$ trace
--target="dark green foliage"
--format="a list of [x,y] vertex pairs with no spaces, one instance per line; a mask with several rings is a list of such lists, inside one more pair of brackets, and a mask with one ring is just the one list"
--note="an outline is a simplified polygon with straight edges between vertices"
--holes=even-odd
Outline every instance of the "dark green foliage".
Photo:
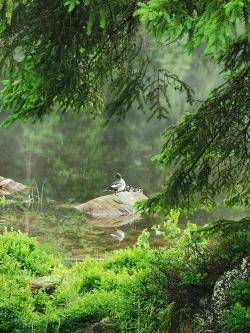
[[242,72],[214,91],[211,97],[201,105],[195,114],[188,114],[180,124],[172,127],[165,132],[163,136],[166,141],[161,154],[156,157],[162,165],[168,168],[174,165],[174,171],[167,181],[165,192],[155,196],[145,204],[141,204],[138,208],[145,208],[151,212],[162,210],[167,213],[172,209],[179,209],[184,212],[199,207],[214,207],[216,203],[216,195],[221,194],[226,194],[225,202],[229,207],[236,206],[242,206],[249,207],[250,203],[250,185],[249,133],[250,81],[250,70],[248,66]]
[[250,46],[249,41],[247,36],[245,37],[241,37],[233,43],[229,45],[229,47],[223,52],[221,54],[218,60],[219,63],[223,63],[225,71],[230,70],[228,71],[233,71],[238,69],[242,67],[242,66],[246,66],[249,62]]
[[144,41],[138,41],[137,30],[139,21],[133,14],[136,8],[136,1],[116,1],[100,2],[99,0],[83,2],[77,1],[44,1],[38,0],[11,7],[11,12],[4,4],[4,9],[0,18],[2,51],[0,55],[0,66],[7,78],[4,82],[2,111],[10,110],[13,114],[3,123],[7,125],[18,119],[24,120],[28,118],[37,119],[49,113],[54,107],[59,108],[61,112],[87,110],[96,116],[103,107],[105,98],[112,101],[106,103],[109,116],[116,112],[119,118],[123,117],[136,99],[141,107],[147,102],[153,113],[165,118],[169,103],[161,103],[160,99],[167,98],[167,86],[174,86],[178,89],[186,91],[188,100],[191,101],[191,89],[175,75],[166,70],[158,71],[157,65],[153,65],[143,48]]
[[[124,1],[117,3],[112,0],[112,13],[107,5],[102,5],[97,1],[92,1],[85,4],[77,2],[75,8],[69,2],[69,8],[66,2],[61,1],[41,1],[29,2],[24,6],[15,7],[12,14],[11,25],[5,25],[1,36],[4,47],[1,60],[5,62],[8,70],[15,70],[14,77],[5,83],[5,106],[11,107],[14,112],[12,120],[16,118],[24,119],[29,116],[33,118],[46,114],[54,104],[60,105],[62,112],[70,108],[79,111],[83,108],[97,112],[102,103],[104,82],[111,78],[113,71],[124,72],[124,67],[129,59],[133,58],[136,49],[134,39],[132,38],[137,20],[132,17],[135,3]],[[17,61],[13,57],[17,47],[21,48]],[[89,38],[92,33],[94,38]],[[115,18],[111,21],[111,16]]]
[[108,113],[109,117],[116,115],[120,119],[125,118],[127,112],[131,107],[134,101],[136,101],[139,109],[143,110],[149,107],[151,112],[148,118],[149,120],[155,116],[159,119],[166,118],[168,117],[171,106],[171,102],[168,95],[171,88],[178,90],[180,93],[185,92],[187,103],[192,104],[193,100],[193,92],[192,88],[175,74],[165,69],[161,68],[157,69],[157,65],[151,59],[147,58],[147,61],[143,64],[142,68],[135,77],[136,72],[135,69],[127,69],[127,73],[122,77],[118,77],[114,82],[115,91],[112,97],[115,100],[107,104],[105,109]]
[[222,316],[223,324],[223,328],[222,332],[229,333],[246,332],[250,330],[250,279],[242,280],[235,282],[228,292],[227,295],[227,308],[223,312],[223,318]]
[[224,71],[230,71],[231,75],[224,84],[213,91],[208,99],[200,105],[195,113],[190,113],[185,116],[180,124],[166,130],[163,136],[166,141],[161,154],[156,157],[164,167],[174,171],[166,181],[165,191],[137,207],[146,211],[168,213],[173,208],[185,212],[201,207],[215,207],[219,193],[226,197],[225,203],[229,206],[244,206],[249,207],[249,183],[250,179],[249,154],[250,145],[249,134],[249,109],[250,105],[249,94],[249,49],[249,20],[250,10],[248,1],[233,0],[229,1],[201,1],[189,2],[183,1],[151,0],[146,3],[141,2],[136,13],[146,26],[147,31],[153,34],[157,39],[167,37],[169,40],[186,36],[187,40],[186,48],[190,50],[205,42],[205,52],[218,62],[224,64]]

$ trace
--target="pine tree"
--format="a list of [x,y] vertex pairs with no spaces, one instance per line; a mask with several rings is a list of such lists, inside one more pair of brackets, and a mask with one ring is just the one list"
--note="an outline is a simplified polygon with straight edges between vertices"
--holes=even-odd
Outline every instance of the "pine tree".
[[[225,83],[212,92],[210,97],[198,107],[197,111],[186,115],[180,124],[165,131],[164,136],[166,141],[161,154],[156,158],[167,168],[174,166],[173,171],[167,180],[164,192],[138,206],[142,209],[167,213],[173,208],[183,211],[217,204],[216,196],[221,193],[226,196],[226,204],[230,206],[241,205],[249,207],[250,179],[249,116],[250,26],[249,22],[250,8],[250,0],[213,0],[209,1],[163,0],[136,1],[96,0],[44,0],[24,1],[2,0],[0,16],[0,41],[2,48],[0,55],[0,66],[4,87],[2,94],[3,99],[1,111],[10,110],[11,114],[3,124],[8,124],[18,119],[39,118],[56,109],[62,112],[86,110],[95,114],[105,111],[111,116],[124,117],[135,100],[142,109],[148,104],[151,110],[151,116],[166,117],[170,106],[167,89],[171,86],[186,93],[188,102],[192,103],[193,97],[191,88],[167,69],[158,67],[147,54],[145,45],[152,36],[160,45],[174,43],[181,39],[186,41],[185,49],[191,53],[198,47],[203,47],[206,55],[223,66],[226,77]],[[143,27],[146,33],[141,32]]]
[[165,131],[164,136],[166,141],[161,153],[155,158],[167,168],[174,170],[166,181],[166,186],[164,192],[157,195],[145,203],[139,205],[139,208],[152,212],[162,212],[167,215],[171,209],[176,209],[182,212],[189,212],[199,207],[215,207],[218,201],[218,195],[223,195],[225,204],[230,207],[237,206],[250,207],[250,62],[250,51],[249,47],[250,35],[249,17],[250,13],[250,2],[237,0],[227,1],[197,1],[193,2],[164,0],[162,1],[152,0],[145,3],[139,3],[139,8],[136,13],[145,25],[148,32],[152,34],[158,39],[166,36],[171,39],[186,37],[186,49],[191,51],[200,45],[205,45],[204,53],[214,61],[223,64],[226,80],[223,85],[211,92],[210,97],[199,106],[196,112],[185,115],[181,123]]
[[2,72],[4,88],[2,93],[3,99],[1,110],[9,110],[13,113],[3,124],[9,124],[17,119],[40,118],[56,108],[63,112],[84,110],[98,115],[105,105],[105,111],[111,116],[116,113],[122,119],[136,99],[141,109],[145,103],[149,104],[153,112],[160,117],[165,117],[169,107],[168,103],[160,104],[160,97],[164,96],[167,101],[167,87],[172,84],[178,89],[187,92],[187,97],[191,102],[191,89],[175,75],[164,69],[160,72],[154,66],[143,49],[144,41],[139,40],[139,20],[134,14],[137,7],[136,1],[119,1],[111,0],[107,1],[93,0],[86,1],[66,0],[46,1],[37,0],[25,3],[16,1],[9,10],[8,2],[4,1],[0,18],[1,32],[0,39],[3,47],[0,56],[0,68]]

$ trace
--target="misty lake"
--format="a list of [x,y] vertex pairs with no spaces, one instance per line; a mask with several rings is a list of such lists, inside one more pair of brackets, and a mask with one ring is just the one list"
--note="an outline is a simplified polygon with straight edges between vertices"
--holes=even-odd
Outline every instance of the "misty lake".
[[[62,118],[57,115],[50,116],[42,123],[15,124],[8,128],[1,129],[0,148],[1,153],[0,168],[0,176],[13,179],[26,185],[32,186],[34,193],[43,196],[43,206],[37,204],[36,200],[29,208],[25,202],[28,196],[27,192],[22,192],[22,200],[16,204],[4,207],[0,205],[0,233],[6,228],[22,231],[35,237],[54,252],[69,258],[81,259],[88,255],[95,257],[101,257],[108,251],[133,246],[143,229],[148,228],[151,234],[150,242],[152,246],[166,245],[166,240],[159,236],[151,229],[153,225],[157,225],[161,222],[156,218],[148,217],[136,222],[127,224],[119,228],[125,232],[125,239],[119,243],[114,241],[110,235],[116,229],[90,225],[74,207],[75,206],[102,195],[104,190],[113,181],[115,172],[121,172],[128,184],[134,186],[142,186],[146,195],[150,197],[156,192],[162,189],[166,175],[151,158],[158,153],[162,142],[159,135],[165,127],[171,123],[171,119],[161,122],[154,120],[147,122],[143,114],[136,111],[128,116],[122,123],[114,123],[103,126],[103,119],[92,120],[84,115],[65,114]],[[209,213],[202,211],[190,217],[191,221],[201,225],[217,218],[224,217],[239,219],[247,215],[247,211],[241,210],[227,211],[220,209]],[[186,223],[183,217],[180,221],[180,226],[184,228]],[[141,131],[137,129],[140,122]]]

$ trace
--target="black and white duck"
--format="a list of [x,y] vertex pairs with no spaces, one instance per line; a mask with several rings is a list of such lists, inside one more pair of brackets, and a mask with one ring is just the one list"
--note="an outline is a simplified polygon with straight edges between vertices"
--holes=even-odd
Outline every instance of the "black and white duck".
[[115,193],[124,191],[126,187],[126,183],[122,177],[120,173],[117,173],[115,176],[115,177],[117,180],[115,181],[110,185],[108,189],[117,192]]
[[126,191],[129,192],[136,192],[143,193],[143,188],[141,187],[133,187],[129,185],[126,185]]
[[123,241],[125,237],[125,233],[121,230],[117,229],[119,230],[116,230],[116,234],[110,234],[110,235],[114,240],[119,242]]

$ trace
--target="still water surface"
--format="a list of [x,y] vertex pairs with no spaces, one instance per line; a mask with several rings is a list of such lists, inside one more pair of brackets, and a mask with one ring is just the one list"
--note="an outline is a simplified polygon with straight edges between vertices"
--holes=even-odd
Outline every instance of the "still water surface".
[[[103,227],[93,225],[87,222],[85,218],[71,205],[59,204],[54,203],[46,206],[42,209],[35,206],[31,207],[17,206],[16,207],[0,208],[0,231],[7,227],[9,229],[19,230],[37,238],[41,243],[46,244],[55,252],[64,255],[68,258],[82,259],[84,256],[89,255],[92,257],[102,257],[106,252],[121,248],[125,248],[136,243],[137,238],[144,228],[150,228],[154,224],[160,223],[157,219],[149,218],[145,218],[139,221],[137,220],[132,223],[125,225],[113,227],[105,227],[105,222]],[[125,232],[125,239],[120,243],[113,240],[110,235],[118,228]],[[151,242],[152,246],[164,245],[165,241],[161,238],[154,236],[153,231]]]
[[[0,232],[2,232],[5,228],[19,230],[37,238],[39,242],[50,248],[55,253],[73,260],[81,260],[87,255],[94,257],[103,257],[105,253],[117,249],[126,248],[135,244],[138,237],[145,227],[151,232],[150,240],[151,246],[155,247],[167,245],[166,241],[160,236],[156,236],[155,232],[151,229],[153,225],[158,225],[160,222],[158,218],[148,217],[120,226],[116,224],[114,227],[106,227],[104,222],[102,227],[88,223],[84,217],[76,210],[72,204],[61,204],[54,202],[42,207],[36,205],[16,204],[6,207],[0,207]],[[232,210],[218,209],[209,213],[201,211],[190,217],[192,222],[202,225],[209,221],[224,217],[229,218],[239,219],[250,214],[248,210]],[[113,240],[110,235],[118,228],[125,232],[125,239],[120,243]],[[179,223],[181,228],[185,228],[186,222],[182,217]]]

